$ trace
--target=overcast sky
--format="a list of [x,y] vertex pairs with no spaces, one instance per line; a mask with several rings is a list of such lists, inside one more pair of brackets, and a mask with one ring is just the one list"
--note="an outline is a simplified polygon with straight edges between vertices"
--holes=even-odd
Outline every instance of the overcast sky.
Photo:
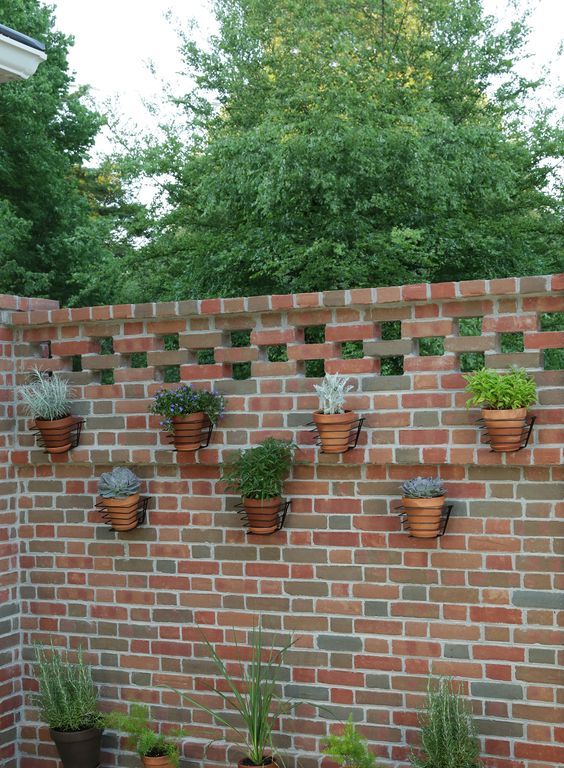
[[[77,83],[91,85],[93,96],[100,105],[111,99],[120,113],[143,129],[150,130],[155,126],[155,119],[143,106],[143,100],[156,101],[162,89],[160,81],[177,83],[181,64],[177,49],[178,41],[172,24],[164,18],[168,9],[179,19],[196,18],[206,34],[213,29],[213,17],[210,10],[210,0],[50,0],[56,8],[57,28],[75,37],[75,45],[70,52],[70,66],[76,73]],[[524,70],[527,75],[536,73],[543,65],[553,65],[564,24],[564,0],[530,0],[535,10],[530,22],[532,29],[530,48],[531,57]],[[486,10],[502,19],[510,19],[515,13],[510,0],[484,0]],[[157,71],[157,78],[149,73],[147,63],[153,60]],[[97,146],[101,150],[105,149],[103,141]]]

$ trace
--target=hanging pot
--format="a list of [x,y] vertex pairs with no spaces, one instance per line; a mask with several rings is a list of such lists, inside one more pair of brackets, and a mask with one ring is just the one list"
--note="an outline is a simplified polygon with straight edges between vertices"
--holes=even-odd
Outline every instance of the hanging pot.
[[103,498],[102,503],[105,508],[110,519],[111,527],[117,531],[128,531],[137,527],[138,523],[138,507],[140,498],[140,494],[138,493],[125,498]]
[[248,522],[248,529],[250,533],[261,535],[273,534],[278,528],[281,503],[280,497],[266,499],[256,499],[244,498],[243,503]]
[[482,409],[482,416],[491,449],[497,452],[514,452],[520,450],[523,440],[523,436],[527,421],[527,408],[521,408],[519,409],[498,410]]
[[35,419],[35,426],[41,434],[46,452],[52,454],[60,454],[68,452],[71,449],[73,441],[73,430],[75,429],[76,419],[73,415],[54,420],[47,420]]
[[174,444],[177,451],[188,452],[192,452],[198,450],[202,443],[202,434],[207,417],[204,412],[197,412],[192,414],[172,418]]
[[81,731],[67,732],[50,729],[50,734],[57,747],[64,768],[98,768],[100,761],[101,738],[104,731],[98,728],[91,728]]
[[407,521],[410,534],[416,538],[434,538],[438,536],[440,531],[442,511],[445,497],[443,496],[428,498],[413,498],[403,497],[402,500],[403,509],[407,517]]
[[320,411],[316,411],[313,415],[314,422],[318,431],[323,452],[328,453],[344,453],[349,449],[350,435],[353,423],[358,420],[355,413],[350,411],[336,414],[325,414]]

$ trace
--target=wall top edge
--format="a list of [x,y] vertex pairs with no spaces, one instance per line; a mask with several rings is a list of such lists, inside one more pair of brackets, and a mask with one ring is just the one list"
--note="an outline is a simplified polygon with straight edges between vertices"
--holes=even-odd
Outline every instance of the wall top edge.
[[564,291],[564,272],[550,275],[453,282],[409,284],[402,286],[364,288],[318,292],[234,298],[213,298],[198,300],[193,299],[167,302],[93,306],[95,307],[60,308],[57,301],[0,295],[0,310],[13,310],[9,324],[23,326],[99,321],[154,318],[161,319],[190,315],[238,314],[246,313],[287,311],[296,309],[309,310],[319,308],[359,307],[373,305],[391,306],[408,303],[424,303],[430,301],[485,300],[489,297],[544,294]]

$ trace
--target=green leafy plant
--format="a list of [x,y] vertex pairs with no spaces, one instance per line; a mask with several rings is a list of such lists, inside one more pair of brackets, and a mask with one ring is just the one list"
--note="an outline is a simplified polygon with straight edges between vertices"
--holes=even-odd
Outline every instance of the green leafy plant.
[[480,768],[479,745],[470,711],[461,694],[461,688],[449,679],[440,679],[435,686],[430,680],[425,709],[420,715],[422,750],[423,754],[417,755],[412,752],[410,759],[413,768]]
[[223,466],[222,473],[222,478],[227,484],[227,490],[239,493],[243,498],[258,499],[264,499],[275,498],[281,495],[284,481],[290,472],[296,446],[291,442],[268,437],[263,443],[253,448],[240,451]]
[[140,480],[132,471],[124,467],[114,467],[110,473],[103,473],[100,478],[98,490],[100,496],[104,498],[126,498],[137,493],[140,487]]
[[151,413],[161,415],[165,417],[160,425],[167,431],[173,431],[173,417],[185,416],[199,412],[204,412],[212,423],[216,424],[222,414],[224,406],[224,400],[223,396],[213,391],[195,389],[186,383],[175,389],[161,389],[156,393],[150,411]]
[[70,415],[70,405],[73,395],[69,382],[56,376],[50,376],[36,368],[31,372],[29,382],[19,388],[19,394],[24,403],[29,416],[35,419],[52,421]]
[[514,368],[504,374],[486,367],[462,377],[467,381],[466,391],[470,392],[472,396],[467,402],[467,407],[480,407],[495,410],[526,408],[536,402],[537,398],[535,380],[523,369]]
[[403,496],[409,498],[433,498],[443,496],[446,492],[444,486],[439,478],[429,477],[417,477],[404,482],[401,486]]
[[[136,750],[140,757],[167,757],[174,767],[179,765],[180,757],[178,745],[169,740],[166,736],[155,732],[150,726],[148,707],[144,704],[132,703],[128,714],[120,712],[112,712],[108,717],[108,724],[111,728],[127,733],[129,737],[128,744],[131,748]],[[179,737],[183,732],[177,731],[174,735]]]
[[250,659],[245,661],[240,651],[238,662],[239,674],[236,678],[228,670],[226,665],[207,638],[202,636],[221,682],[217,685],[208,688],[219,696],[231,712],[236,712],[243,724],[242,728],[233,719],[228,711],[215,711],[187,694],[177,691],[182,698],[212,716],[216,723],[234,732],[237,738],[236,742],[243,750],[249,762],[257,766],[262,765],[275,751],[273,743],[272,732],[278,718],[282,714],[291,710],[298,703],[285,700],[278,695],[280,673],[286,652],[296,642],[292,639],[279,648],[265,645],[262,627],[260,624],[250,632]]
[[375,768],[376,763],[374,754],[368,749],[367,742],[357,730],[351,715],[344,727],[342,735],[329,734],[326,747],[323,750],[323,754],[327,755],[335,760],[343,768]]
[[84,662],[82,650],[78,649],[76,662],[71,661],[67,652],[62,652],[52,646],[48,648],[35,647],[35,666],[39,684],[39,692],[34,697],[34,703],[39,707],[42,719],[51,729],[67,732],[75,732],[103,726],[104,722],[102,714],[98,711],[97,689],[93,682],[90,667]]

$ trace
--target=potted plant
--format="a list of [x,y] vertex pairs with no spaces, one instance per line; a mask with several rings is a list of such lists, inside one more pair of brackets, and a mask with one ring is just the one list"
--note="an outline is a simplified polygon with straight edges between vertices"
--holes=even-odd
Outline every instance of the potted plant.
[[50,727],[50,734],[57,747],[64,768],[98,768],[100,761],[100,749],[104,723],[103,715],[98,711],[97,690],[92,679],[90,668],[85,664],[81,648],[77,654],[77,662],[71,662],[68,653],[63,653],[52,647],[48,648],[36,647],[35,653],[36,667],[39,685],[39,693],[34,697],[43,720]]
[[498,452],[515,452],[521,448],[527,423],[527,408],[537,401],[536,384],[532,377],[523,369],[514,368],[507,372],[502,373],[486,368],[463,376],[467,382],[466,390],[473,395],[467,402],[467,407],[476,406],[481,407],[482,416],[489,439],[491,450]]
[[358,418],[354,412],[345,410],[345,395],[353,388],[348,383],[347,377],[337,374],[326,374],[320,385],[313,385],[320,398],[320,409],[312,415],[319,434],[322,450],[327,453],[345,453],[349,447],[351,427]]
[[461,688],[449,679],[440,679],[436,687],[429,683],[425,710],[420,713],[419,720],[421,728],[422,755],[411,752],[410,761],[413,768],[481,768],[480,749],[470,709],[461,695]]
[[68,381],[57,376],[49,375],[35,368],[31,373],[28,383],[19,388],[19,394],[24,403],[29,416],[34,420],[35,426],[41,435],[46,452],[52,454],[60,454],[65,453],[73,446],[73,431],[76,427],[77,419],[69,413],[73,394]]
[[[238,761],[238,768],[250,768],[266,766],[277,768],[272,733],[278,718],[291,710],[300,702],[283,700],[278,694],[280,674],[286,652],[296,641],[291,640],[277,650],[273,643],[269,648],[264,645],[262,628],[260,624],[250,631],[250,658],[244,659],[240,654],[237,664],[229,664],[229,668],[238,670],[241,674],[236,678],[231,675],[226,664],[219,656],[207,638],[203,638],[220,680],[219,684],[207,686],[209,690],[216,693],[228,707],[229,713],[224,710],[216,711],[181,691],[176,691],[183,699],[212,716],[216,723],[234,733],[237,737],[236,744],[244,751],[244,757]],[[235,712],[239,717],[234,721],[229,712]]]
[[264,535],[277,531],[283,485],[291,469],[295,449],[295,445],[289,441],[267,438],[262,444],[247,450],[241,450],[223,466],[222,478],[227,484],[227,490],[239,493],[241,495],[250,533]]
[[366,741],[357,730],[351,715],[344,727],[342,735],[330,734],[327,743],[322,753],[332,758],[343,768],[375,768],[375,756],[368,748]]
[[151,409],[151,413],[160,415],[165,418],[160,422],[164,430],[172,435],[176,451],[192,452],[197,450],[202,445],[202,433],[208,420],[215,426],[223,411],[224,403],[224,397],[213,391],[193,389],[191,385],[184,384],[174,389],[161,389],[155,395]]
[[177,768],[180,760],[180,755],[177,743],[172,742],[164,735],[156,733],[149,725],[149,710],[147,705],[132,703],[129,714],[118,712],[112,712],[107,718],[109,727],[125,732],[129,735],[128,745],[137,752],[141,758],[145,768]]
[[402,493],[402,505],[407,517],[408,526],[412,536],[418,538],[433,538],[439,536],[442,511],[446,492],[439,478],[427,477],[417,477],[403,483],[401,487]]
[[103,501],[103,505],[111,522],[111,527],[117,531],[129,531],[138,526],[138,509],[140,497],[139,491],[140,485],[140,480],[132,471],[124,467],[114,467],[111,472],[102,474],[99,481],[98,492]]

